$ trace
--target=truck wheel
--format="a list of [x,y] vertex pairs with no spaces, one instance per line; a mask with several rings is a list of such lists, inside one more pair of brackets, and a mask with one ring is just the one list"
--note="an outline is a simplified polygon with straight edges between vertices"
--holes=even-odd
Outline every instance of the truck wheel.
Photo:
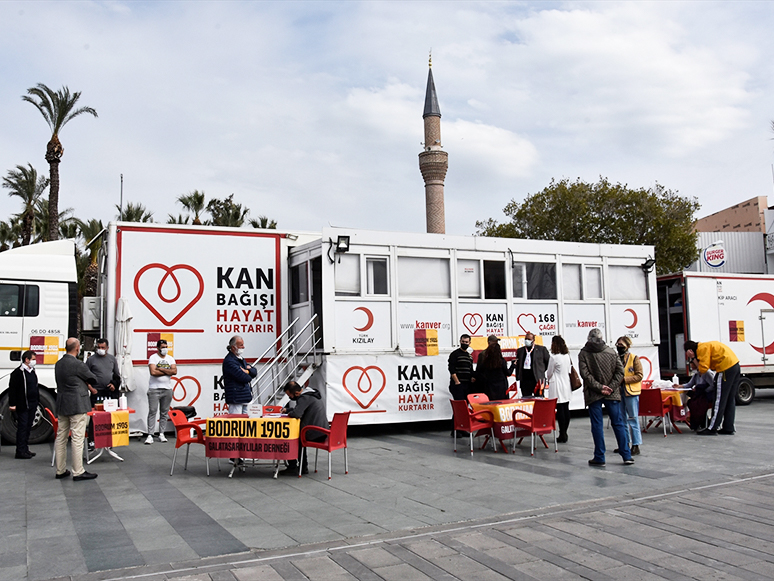
[[753,383],[749,378],[743,377],[740,381],[737,395],[736,396],[736,405],[749,405],[753,400],[755,391]]
[[[52,425],[45,415],[44,408],[47,407],[53,411],[55,410],[55,400],[48,391],[41,389],[39,393],[40,400],[39,404],[30,434],[29,441],[31,445],[42,443],[50,439],[54,435]],[[0,427],[0,432],[3,438],[11,444],[16,444],[16,434],[17,426],[15,413],[8,410],[8,395],[6,392],[0,400],[0,413],[3,417],[2,424]]]

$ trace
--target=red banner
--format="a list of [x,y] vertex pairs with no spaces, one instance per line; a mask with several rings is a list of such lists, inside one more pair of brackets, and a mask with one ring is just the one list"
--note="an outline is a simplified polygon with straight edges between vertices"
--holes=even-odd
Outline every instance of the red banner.
[[94,439],[96,448],[105,448],[110,447],[125,446],[129,444],[129,412],[125,410],[113,412],[94,412],[91,419],[94,423]]

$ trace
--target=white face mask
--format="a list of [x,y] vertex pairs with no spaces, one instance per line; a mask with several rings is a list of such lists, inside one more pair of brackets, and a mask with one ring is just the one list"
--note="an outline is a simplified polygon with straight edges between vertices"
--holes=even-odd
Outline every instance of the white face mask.
[[106,350],[104,349],[97,349],[96,352],[99,356],[103,356],[106,355]]
[[167,348],[162,348],[158,350],[161,357],[166,356],[168,351]]
[[531,347],[534,341],[527,339],[526,338],[524,342],[526,347]]
[[238,357],[242,357],[244,353],[245,350],[243,348],[241,349],[237,348],[239,349],[236,349],[236,354]]
[[36,364],[36,360],[35,359],[31,359],[28,364],[28,365],[30,368],[34,368]]

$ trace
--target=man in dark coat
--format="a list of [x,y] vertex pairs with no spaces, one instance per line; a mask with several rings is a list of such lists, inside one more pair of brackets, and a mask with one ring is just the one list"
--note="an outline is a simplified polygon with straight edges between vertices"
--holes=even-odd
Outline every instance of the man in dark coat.
[[38,380],[34,369],[37,357],[33,351],[27,350],[22,355],[22,364],[11,372],[9,380],[9,410],[15,411],[17,420],[16,447],[15,459],[30,459],[37,454],[30,451],[28,445],[30,432],[35,418],[39,400]]
[[531,332],[527,332],[524,341],[525,345],[517,350],[516,359],[516,377],[519,382],[519,388],[521,393],[521,397],[525,398],[534,396],[535,388],[538,383],[544,384],[546,380],[546,372],[550,359],[550,353],[546,347],[535,343],[535,335]]
[[605,447],[602,405],[606,408],[616,437],[619,451],[626,465],[634,464],[628,442],[623,414],[620,389],[624,376],[624,370],[618,354],[605,344],[601,330],[595,327],[589,333],[587,342],[579,354],[579,371],[583,384],[585,402],[588,408],[594,445],[594,458],[588,461],[590,466],[605,466]]
[[469,351],[471,340],[470,334],[462,334],[460,338],[460,348],[454,351],[449,355],[448,362],[448,369],[450,376],[450,392],[453,398],[457,400],[465,400],[471,391],[471,383],[473,372],[473,363],[472,356]]
[[69,433],[72,433],[72,443],[71,447],[73,472],[73,481],[91,480],[98,475],[86,472],[83,467],[83,453],[84,439],[88,418],[87,412],[91,411],[90,393],[96,393],[97,378],[84,363],[76,358],[80,351],[80,341],[75,338],[69,338],[65,346],[66,354],[55,364],[55,376],[57,387],[57,402],[58,430],[55,443],[56,457],[56,479],[68,477],[72,473],[66,469],[67,459],[66,447]]
[[[314,426],[329,429],[330,425],[327,419],[325,407],[322,401],[319,391],[310,387],[302,388],[296,381],[290,381],[284,388],[285,393],[296,406],[288,405],[284,410],[289,417],[301,419],[300,428],[302,429],[307,426]],[[326,433],[310,430],[305,438],[317,442],[323,442],[327,437]],[[298,476],[298,461],[288,461],[288,468],[279,474],[293,476]],[[302,462],[302,474],[308,474],[306,450],[299,447],[299,458]]]
[[230,414],[246,414],[248,405],[252,400],[251,380],[257,376],[257,370],[244,360],[244,342],[242,337],[234,335],[229,342],[228,353],[222,363],[223,381],[226,402]]

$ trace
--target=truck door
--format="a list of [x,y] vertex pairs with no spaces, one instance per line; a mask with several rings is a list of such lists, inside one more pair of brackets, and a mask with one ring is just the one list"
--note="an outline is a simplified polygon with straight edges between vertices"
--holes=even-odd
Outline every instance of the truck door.
[[761,309],[759,317],[761,328],[761,342],[760,346],[753,345],[748,339],[750,345],[753,349],[761,354],[760,358],[763,365],[767,365],[774,364],[774,333],[774,309]]
[[17,282],[0,282],[0,369],[11,369],[17,366],[21,359],[21,353],[26,349],[23,325],[23,310],[25,285]]

